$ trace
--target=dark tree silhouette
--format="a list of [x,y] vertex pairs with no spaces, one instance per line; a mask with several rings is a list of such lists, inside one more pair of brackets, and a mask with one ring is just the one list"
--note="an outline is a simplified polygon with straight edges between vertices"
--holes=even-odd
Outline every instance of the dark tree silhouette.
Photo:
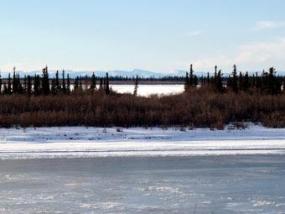
[[190,73],[186,72],[186,75],[184,87],[185,91],[188,91],[190,87],[189,74]]
[[40,76],[39,75],[35,75],[34,80],[34,94],[36,95],[40,95],[41,93],[41,83]]
[[109,79],[109,74],[107,73],[106,72],[105,86],[105,92],[108,96],[110,93]]
[[43,72],[42,77],[42,91],[44,95],[48,95],[50,92],[50,86],[49,79],[48,68],[47,66],[43,69],[42,74]]
[[91,78],[91,84],[90,88],[91,90],[95,90],[96,88],[96,77],[94,71]]
[[2,78],[0,73],[0,94],[2,94]]
[[63,70],[62,73],[62,89],[63,93],[66,93],[66,88],[65,75],[65,70]]
[[12,90],[11,81],[11,77],[9,72],[8,77],[8,81],[7,85],[8,83],[7,88],[6,94],[10,95],[11,93],[12,95]]
[[71,89],[70,75],[68,73],[67,76],[67,89],[66,87],[67,93],[70,93]]
[[237,68],[236,64],[235,66],[234,64],[233,69],[232,76],[229,77],[228,84],[227,84],[229,88],[230,88],[236,93],[238,93],[239,88],[238,83]]
[[59,92],[61,89],[59,78],[59,72],[57,69],[55,77],[55,83],[57,92]]
[[133,95],[136,96],[137,96],[138,90],[139,78],[140,77],[136,76],[134,90]]
[[32,79],[30,75],[28,75],[27,80],[27,94],[30,95],[32,94]]

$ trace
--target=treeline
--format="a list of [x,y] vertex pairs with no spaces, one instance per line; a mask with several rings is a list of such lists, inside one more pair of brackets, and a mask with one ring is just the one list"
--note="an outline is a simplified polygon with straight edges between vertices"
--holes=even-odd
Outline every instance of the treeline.
[[192,88],[200,87],[204,87],[206,86],[216,92],[223,93],[227,91],[233,91],[234,93],[245,92],[251,93],[252,92],[257,92],[265,94],[277,95],[281,93],[284,89],[285,82],[285,78],[282,76],[278,76],[276,71],[272,66],[268,72],[264,71],[260,74],[256,73],[251,75],[247,72],[243,73],[242,71],[238,72],[236,64],[233,67],[233,71],[231,75],[224,77],[222,71],[217,69],[219,68],[215,65],[214,71],[214,75],[209,74],[205,77],[198,77],[194,74],[193,67],[191,64],[190,69],[190,73],[186,72],[185,85],[185,92]]
[[218,93],[224,93],[227,91],[232,91],[236,93],[242,92],[256,92],[275,95],[280,93],[284,90],[285,78],[281,76],[277,76],[276,70],[270,67],[269,71],[264,71],[260,74],[256,73],[251,75],[247,72],[238,71],[236,65],[234,65],[232,74],[228,76],[223,75],[222,71],[215,66],[213,74],[208,73],[207,76],[199,76],[195,75],[192,64],[190,67],[190,71],[186,73],[186,77],[167,77],[159,79],[149,78],[142,78],[138,76],[133,78],[109,77],[108,72],[104,78],[100,77],[96,77],[94,73],[90,76],[71,78],[69,74],[66,74],[64,70],[60,73],[58,70],[54,77],[50,78],[47,66],[42,71],[42,75],[37,74],[33,76],[27,75],[22,77],[14,70],[11,76],[10,72],[7,79],[2,79],[0,75],[0,94],[7,95],[18,94],[33,95],[37,96],[42,95],[48,95],[69,94],[72,92],[93,92],[97,91],[104,92],[107,94],[111,94],[110,81],[129,81],[133,82],[136,88],[134,94],[136,94],[139,83],[145,81],[181,81],[185,81],[185,92],[189,91],[189,89],[198,87],[199,88],[206,87]]
[[97,78],[94,73],[91,77],[70,79],[68,74],[57,72],[54,78],[49,77],[48,68],[43,68],[43,75],[28,76],[23,79],[15,72],[4,81],[1,80],[0,113],[0,127],[6,127],[19,126],[23,127],[56,126],[120,126],[124,127],[139,126],[173,126],[204,127],[223,129],[226,124],[249,122],[260,123],[269,127],[285,127],[285,104],[284,77],[277,76],[275,69],[271,68],[261,74],[250,75],[246,72],[238,72],[237,66],[234,66],[232,74],[226,78],[216,65],[214,74],[203,77],[196,76],[193,67],[192,65],[184,78],[185,84],[185,92],[178,95],[142,97],[137,96],[140,80],[137,76],[134,80],[134,94],[119,94],[112,91],[109,84],[110,79],[108,74],[103,78]]
[[37,96],[42,95],[48,95],[69,94],[72,92],[93,92],[96,90],[101,92],[105,92],[106,94],[110,94],[111,90],[110,91],[109,77],[108,72],[104,78],[96,78],[94,72],[91,77],[76,77],[75,79],[71,79],[69,74],[66,75],[64,69],[61,74],[57,71],[54,78],[49,78],[48,67],[45,67],[42,71],[42,75],[35,74],[34,76],[26,75],[22,79],[20,76],[14,69],[12,76],[9,72],[8,77],[4,82],[0,75],[0,93],[4,95],[33,95]]

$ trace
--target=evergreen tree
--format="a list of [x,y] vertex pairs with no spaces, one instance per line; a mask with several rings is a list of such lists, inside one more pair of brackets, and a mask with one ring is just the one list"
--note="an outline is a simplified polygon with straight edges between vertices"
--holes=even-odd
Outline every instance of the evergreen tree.
[[17,74],[17,78],[18,88],[18,92],[21,94],[24,92],[22,82],[21,84],[21,79],[19,74]]
[[213,86],[216,88],[217,82],[218,71],[216,70],[218,69],[217,64],[214,68],[214,76],[212,77],[212,81],[211,81]]
[[242,72],[240,72],[238,78],[238,86],[239,90],[243,90],[243,86],[244,78]]
[[190,67],[189,80],[189,85],[190,87],[194,86],[194,75],[193,66],[191,63]]
[[16,69],[14,66],[13,70],[12,85],[12,90],[15,95],[17,93],[17,89],[16,74]]
[[70,93],[71,89],[70,76],[71,75],[67,74],[67,89],[66,87],[67,93]]
[[207,85],[210,85],[210,75],[208,71],[207,76]]
[[0,73],[0,94],[2,94],[2,78]]
[[233,67],[233,71],[232,75],[231,82],[230,86],[232,90],[236,93],[238,93],[238,82],[237,71],[237,67],[235,64]]
[[11,95],[12,93],[11,79],[10,72],[8,75],[8,82],[6,94]]
[[96,77],[94,73],[94,71],[91,78],[91,84],[90,89],[95,90],[96,88]]
[[41,93],[41,89],[40,76],[39,75],[35,75],[34,80],[34,94],[36,95],[40,95]]
[[136,76],[135,83],[134,91],[133,95],[136,96],[137,96],[138,88],[139,81],[138,78],[139,80],[138,76]]
[[188,91],[190,83],[189,80],[189,74],[190,73],[186,72],[185,84],[184,89],[185,87],[185,91]]
[[48,95],[50,91],[49,84],[49,78],[48,71],[48,67],[45,67],[43,70],[42,83],[42,87],[43,93],[44,95]]
[[216,88],[218,92],[223,92],[224,90],[222,76],[222,72],[223,71],[219,70],[216,77],[216,82],[215,80],[216,84]]
[[189,90],[192,87],[197,87],[198,81],[198,79],[196,75],[194,75],[193,65],[191,63],[190,68],[189,74],[188,72],[186,73],[185,86],[185,91]]
[[275,95],[281,93],[281,82],[276,76],[276,72],[275,68],[271,67],[269,70],[269,71],[267,79],[267,88],[269,89],[267,89],[270,94]]
[[194,75],[193,65],[191,63],[190,67],[190,71],[189,82],[190,87],[197,87],[198,83],[198,79],[196,75]]
[[246,72],[244,76],[243,83],[243,89],[244,91],[248,91],[250,87],[250,81],[248,72]]
[[25,74],[24,79],[24,81],[23,92],[26,93],[27,87],[27,76]]
[[18,94],[22,93],[23,92],[22,87],[20,80],[20,78],[19,74],[16,74],[16,69],[14,66],[13,71],[12,84],[11,93]]
[[106,78],[105,82],[106,80],[105,85],[105,92],[108,96],[110,94],[110,90],[109,81],[109,76],[107,72],[106,74]]
[[78,91],[79,87],[79,77],[77,77],[75,78],[74,87],[74,91]]
[[262,77],[259,76],[257,72],[256,73],[255,77],[256,81],[255,80],[256,84],[256,88],[259,90],[262,90]]
[[66,89],[65,76],[65,70],[63,70],[62,73],[62,89],[63,93],[66,93]]
[[58,70],[56,71],[55,80],[56,90],[59,92],[61,89],[59,78],[59,71]]
[[104,90],[104,85],[103,80],[104,79],[100,78],[100,83],[99,90]]
[[28,75],[27,80],[27,94],[30,95],[32,94],[32,79],[30,75]]

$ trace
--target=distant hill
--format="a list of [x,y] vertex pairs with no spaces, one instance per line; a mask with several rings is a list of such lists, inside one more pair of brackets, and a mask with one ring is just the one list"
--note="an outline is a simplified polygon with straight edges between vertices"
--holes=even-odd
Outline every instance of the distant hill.
[[[110,77],[113,77],[118,76],[123,77],[132,78],[137,76],[147,78],[160,78],[168,76],[175,76],[184,77],[187,71],[185,70],[177,70],[173,72],[169,73],[163,72],[158,72],[139,69],[135,69],[131,70],[123,70],[101,71],[80,71],[66,70],[65,72],[69,74],[71,78],[78,77],[76,76],[81,76],[83,77],[87,75],[90,76],[94,72],[97,77],[104,77],[108,71]],[[22,75],[20,76],[29,75],[41,74],[41,71],[17,71]],[[205,71],[195,71],[195,75],[200,76],[207,76],[207,72]],[[49,73],[51,77],[55,76],[56,71],[54,70],[50,70]],[[4,78],[8,77],[8,72],[1,72],[1,76]],[[285,71],[278,71],[277,74],[280,75],[285,76]],[[250,71],[249,73],[254,75],[257,71]],[[230,72],[224,72],[224,76],[228,76]],[[210,71],[210,75],[214,72]],[[61,76],[61,72],[60,70],[60,74]]]
[[[178,71],[171,73],[167,73],[150,71],[139,69],[135,69],[130,71],[126,70],[122,70],[104,71],[79,71],[65,70],[66,74],[68,73],[72,79],[73,78],[79,76],[83,77],[87,75],[90,76],[94,72],[97,77],[104,77],[108,71],[109,76],[112,77],[118,76],[123,77],[132,78],[137,76],[147,78],[161,78],[167,76],[185,76],[185,71]],[[41,71],[32,71],[28,72],[24,71],[17,71],[19,72],[21,76],[28,75],[42,74],[41,73]],[[54,70],[50,70],[49,73],[51,77],[55,76],[56,71]],[[8,72],[2,72],[1,74],[5,79],[8,75]],[[60,76],[61,74],[62,70],[61,72],[60,70]]]

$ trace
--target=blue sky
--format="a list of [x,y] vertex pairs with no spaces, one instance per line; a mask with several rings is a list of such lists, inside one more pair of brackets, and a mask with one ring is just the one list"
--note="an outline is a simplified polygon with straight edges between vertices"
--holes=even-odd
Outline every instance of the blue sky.
[[157,71],[171,72],[180,69],[188,69],[188,64],[193,63],[197,71],[211,69],[216,64],[226,71],[230,70],[234,63],[238,64],[240,69],[258,70],[275,65],[276,69],[285,70],[285,0],[279,0],[79,0],[50,0],[46,1],[30,0],[2,0],[0,6],[0,70],[4,71],[11,70],[14,65],[20,70],[36,70],[46,65],[53,69],[92,70],[107,70],[126,69],[130,70],[136,68]]

